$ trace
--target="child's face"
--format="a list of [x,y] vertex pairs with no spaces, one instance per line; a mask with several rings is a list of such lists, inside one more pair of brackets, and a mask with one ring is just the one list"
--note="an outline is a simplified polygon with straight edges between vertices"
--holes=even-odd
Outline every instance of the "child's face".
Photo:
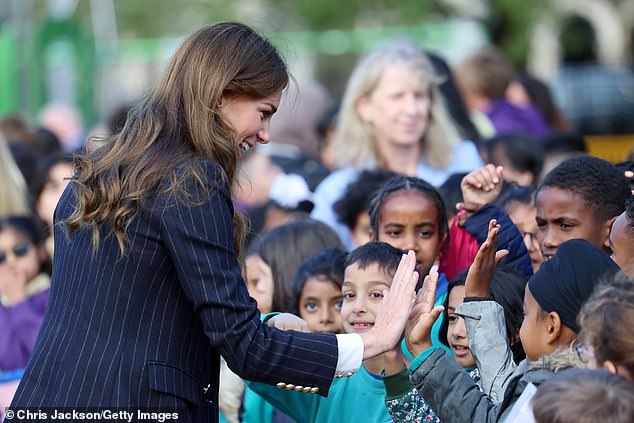
[[325,332],[340,333],[342,329],[341,317],[342,299],[341,289],[334,283],[328,279],[322,276],[308,278],[305,283],[302,289],[299,300],[299,311],[300,317],[306,321],[313,332]]
[[261,258],[259,255],[252,255],[247,257],[245,261],[247,274],[247,286],[250,296],[254,298],[261,313],[269,313],[273,311],[272,306],[274,286],[271,269]]
[[66,178],[73,176],[73,165],[65,162],[60,162],[50,168],[46,182],[40,195],[37,201],[37,208],[39,217],[51,227],[53,223],[53,213],[60,198],[69,181]]
[[344,331],[346,333],[359,333],[364,332],[372,328],[383,298],[383,291],[388,290],[391,285],[392,277],[379,269],[379,265],[371,264],[364,269],[360,269],[357,264],[352,264],[345,269],[344,280],[342,288],[343,300],[341,315]]
[[556,252],[558,247],[564,242],[571,239],[585,239],[598,248],[604,248],[609,233],[607,223],[598,222],[595,218],[592,211],[581,196],[571,191],[553,187],[544,187],[538,193],[536,199],[536,221],[538,229],[537,236],[544,258],[549,260]]
[[434,203],[421,193],[412,190],[395,192],[386,198],[380,210],[377,239],[405,251],[410,250],[415,251],[417,260],[417,270],[421,276],[427,275],[436,260],[442,240],[440,229],[438,225],[439,219],[438,210]]
[[520,330],[520,338],[528,360],[535,361],[540,357],[551,352],[551,348],[548,345],[546,336],[547,332],[546,321],[539,305],[531,293],[527,285],[525,289],[524,306],[524,318]]
[[615,220],[610,231],[609,244],[612,251],[612,258],[619,267],[627,274],[634,272],[634,246],[632,242],[632,234],[627,232],[627,229],[630,224],[625,212],[624,212]]
[[31,243],[28,237],[10,227],[5,227],[0,233],[0,256],[4,256],[4,260],[0,264],[0,277],[3,283],[9,281],[20,281],[25,284],[32,280],[40,272],[41,262],[40,254],[36,247]]
[[448,297],[447,318],[448,318],[447,339],[450,347],[454,354],[456,359],[461,366],[465,368],[471,368],[475,367],[475,362],[469,348],[468,339],[464,319],[456,314],[455,311],[464,300],[465,286],[456,286],[451,289]]
[[522,235],[532,263],[532,267],[534,272],[538,270],[544,260],[541,252],[540,245],[537,239],[536,208],[532,206],[515,201],[506,208],[510,219],[515,224]]

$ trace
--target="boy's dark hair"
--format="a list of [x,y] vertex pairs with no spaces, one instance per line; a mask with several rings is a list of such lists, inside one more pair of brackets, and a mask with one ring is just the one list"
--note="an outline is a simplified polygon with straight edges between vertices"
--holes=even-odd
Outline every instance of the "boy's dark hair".
[[381,186],[385,182],[397,174],[390,171],[379,169],[373,170],[366,170],[360,173],[356,180],[349,184],[339,200],[334,203],[333,208],[339,222],[345,225],[351,230],[356,226],[359,215],[363,212],[369,209],[372,196]]
[[328,248],[316,254],[301,265],[293,279],[293,292],[295,300],[295,312],[299,315],[298,307],[300,295],[307,280],[312,277],[320,277],[335,284],[341,289],[344,277],[346,253],[342,250],[338,248]]
[[591,208],[595,218],[601,222],[619,215],[624,211],[625,203],[631,196],[630,187],[622,172],[613,165],[605,160],[590,156],[581,156],[564,161],[547,174],[537,192],[548,186],[570,191],[582,197],[587,206]]
[[393,277],[396,271],[402,257],[405,252],[384,242],[373,241],[365,244],[357,248],[348,254],[344,263],[345,268],[354,264],[356,264],[360,269],[364,269],[371,265],[376,264],[381,271]]
[[[526,356],[519,338],[519,333],[523,318],[523,306],[525,287],[528,279],[522,274],[510,267],[501,265],[497,267],[494,273],[491,285],[491,297],[503,308],[507,332],[507,337],[516,363],[521,362]],[[444,345],[449,346],[447,337],[448,321],[447,313],[449,293],[456,286],[464,286],[466,281],[467,271],[460,274],[450,282],[445,300],[443,313],[444,317],[439,330],[439,339]]]
[[496,151],[499,151],[505,155],[514,168],[522,172],[531,172],[534,176],[534,184],[539,177],[543,164],[544,149],[542,143],[528,136],[519,134],[506,134],[496,136],[488,140],[485,145],[489,159],[492,162]]
[[611,373],[603,369],[589,369],[573,368],[559,372],[541,384],[532,399],[533,411],[536,423],[587,423],[601,421],[613,423],[629,423],[634,421],[634,388],[631,382],[620,376]]
[[[438,220],[437,225],[440,232],[440,239],[447,238],[449,232],[448,221],[445,205],[441,196],[437,189],[427,182],[420,178],[398,175],[391,178],[380,187],[375,193],[371,200],[369,210],[370,224],[373,234],[374,240],[377,240],[379,229],[379,223],[380,211],[386,199],[392,194],[401,191],[416,191],[420,193],[434,204],[438,211]],[[447,250],[448,242],[441,246],[441,251]]]

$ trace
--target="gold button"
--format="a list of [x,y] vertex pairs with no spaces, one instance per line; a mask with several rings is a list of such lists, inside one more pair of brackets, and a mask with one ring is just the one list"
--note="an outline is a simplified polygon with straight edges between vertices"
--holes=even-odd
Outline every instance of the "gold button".
[[315,387],[314,387],[310,389],[310,392],[313,393],[317,393],[319,392],[319,388]]
[[295,391],[299,392],[303,392],[302,391],[304,387],[302,386],[298,386],[300,385],[296,386],[295,387]]
[[286,386],[286,384],[282,382],[278,382],[276,386],[281,389],[284,389]]
[[311,387],[304,387],[303,390],[304,393],[311,393]]
[[290,391],[290,390],[294,390],[295,386],[296,385],[291,384],[287,384],[286,387],[286,389]]

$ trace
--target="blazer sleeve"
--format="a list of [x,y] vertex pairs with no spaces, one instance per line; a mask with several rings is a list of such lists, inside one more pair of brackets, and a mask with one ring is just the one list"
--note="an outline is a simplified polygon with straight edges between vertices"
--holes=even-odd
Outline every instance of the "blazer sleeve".
[[195,312],[203,323],[206,336],[211,344],[225,359],[232,371],[242,378],[272,384],[283,383],[317,388],[320,394],[326,395],[333,379],[338,357],[336,337],[332,334],[310,334],[291,331],[280,331],[261,323],[255,300],[251,299],[241,275],[240,268],[234,249],[233,207],[228,189],[222,182],[220,167],[215,162],[203,161],[202,165],[208,180],[208,189],[193,183],[188,185],[187,192],[190,196],[187,204],[175,195],[164,194],[165,198],[158,211],[164,244],[173,261],[180,283]]
[[248,387],[274,407],[298,422],[305,422],[314,421],[322,398],[315,395],[299,393],[260,383],[246,382]]

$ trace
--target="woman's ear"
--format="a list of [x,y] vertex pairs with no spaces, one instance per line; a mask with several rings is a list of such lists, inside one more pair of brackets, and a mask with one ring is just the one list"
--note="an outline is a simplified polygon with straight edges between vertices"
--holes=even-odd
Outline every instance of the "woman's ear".
[[361,120],[365,123],[372,124],[372,106],[370,103],[370,98],[367,96],[363,96],[357,101],[356,106],[356,110]]

